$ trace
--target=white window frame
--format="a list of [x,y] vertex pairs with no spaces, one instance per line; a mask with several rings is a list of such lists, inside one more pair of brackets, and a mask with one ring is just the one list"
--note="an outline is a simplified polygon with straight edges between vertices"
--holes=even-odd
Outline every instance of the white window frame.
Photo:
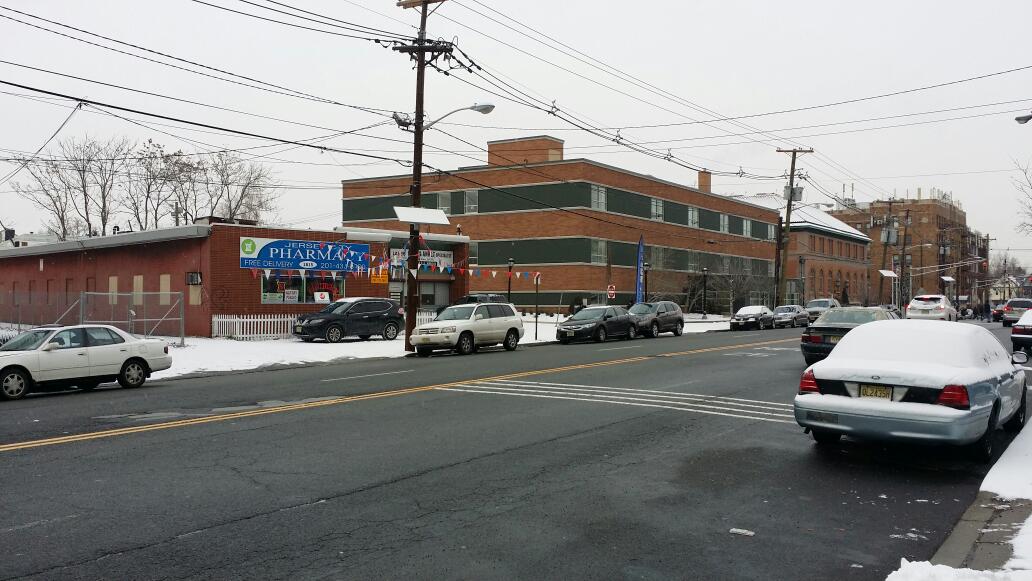
[[604,186],[593,184],[591,186],[591,209],[599,211],[607,212],[607,188]]
[[752,237],[752,219],[743,219],[743,237]]
[[[437,209],[441,210],[447,215],[451,215],[451,192],[437,192]],[[447,203],[441,203],[445,201],[446,199]]]
[[599,239],[591,239],[591,257],[590,259],[592,264],[606,264],[608,260],[608,241]]
[[464,191],[464,206],[465,214],[475,214],[479,213],[479,190],[473,189]]
[[479,265],[479,247],[478,242],[472,241],[468,245],[468,261],[467,261],[469,265]]
[[775,240],[777,236],[776,233],[776,225],[772,224],[767,224],[767,240]]
[[695,228],[699,228],[699,215],[697,207],[689,207],[688,209],[689,221],[689,227]]
[[665,208],[664,204],[664,200],[659,198],[651,198],[651,216],[653,220],[664,221],[664,212]]
[[720,224],[720,232],[725,233],[729,233],[729,215],[722,213],[719,214]]

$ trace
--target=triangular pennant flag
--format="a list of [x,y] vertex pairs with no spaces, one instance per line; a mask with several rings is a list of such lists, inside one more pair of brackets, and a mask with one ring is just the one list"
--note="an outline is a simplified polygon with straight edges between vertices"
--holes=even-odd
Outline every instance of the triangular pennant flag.
[[465,270],[464,269],[460,267],[458,270],[460,275],[464,275],[465,274]]
[[[507,274],[510,279],[512,278],[514,273],[511,271],[510,270]],[[518,273],[515,273],[517,276],[518,279]]]
[[447,268],[446,266],[446,272],[449,274],[453,273],[452,272],[452,267],[448,266]]
[[410,275],[411,273],[412,278],[418,278],[418,269],[409,269]]
[[326,245],[326,242],[324,241],[320,241],[319,246],[320,250],[324,249]]
[[269,269],[264,269],[264,276],[267,280],[268,279],[271,277],[271,270]]
[[252,279],[257,279],[258,273],[258,269],[254,268],[251,268],[250,271],[251,271]]
[[492,270],[491,272],[492,278],[496,278],[497,276],[497,271]]

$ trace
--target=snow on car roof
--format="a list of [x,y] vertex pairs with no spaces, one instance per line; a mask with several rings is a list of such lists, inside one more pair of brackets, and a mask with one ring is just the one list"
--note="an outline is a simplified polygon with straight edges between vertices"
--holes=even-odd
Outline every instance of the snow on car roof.
[[738,312],[738,314],[746,314],[761,313],[766,308],[761,305],[754,305],[752,306],[746,306],[741,308]]
[[958,367],[986,366],[986,357],[993,359],[1007,356],[1007,352],[992,333],[977,325],[918,320],[889,320],[868,323],[855,328],[842,338],[828,358],[866,360],[904,361],[919,365],[924,363]]
[[1032,310],[1027,310],[1020,318],[1015,324],[1021,326],[1032,326]]

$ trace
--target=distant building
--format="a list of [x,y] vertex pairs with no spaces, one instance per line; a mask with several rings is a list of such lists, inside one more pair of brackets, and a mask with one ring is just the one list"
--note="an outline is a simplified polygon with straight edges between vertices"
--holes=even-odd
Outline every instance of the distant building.
[[870,267],[869,254],[870,238],[861,231],[822,211],[809,207],[802,207],[794,210],[790,227],[789,254],[786,270],[788,282],[788,295],[785,302],[801,304],[816,298],[848,298],[848,302],[870,303],[869,271]]
[[0,249],[11,248],[16,248],[46,244],[55,243],[59,241],[58,237],[52,234],[46,233],[37,234],[33,232],[25,234],[16,234],[15,230],[11,229],[7,229],[3,231],[2,241],[0,239]]

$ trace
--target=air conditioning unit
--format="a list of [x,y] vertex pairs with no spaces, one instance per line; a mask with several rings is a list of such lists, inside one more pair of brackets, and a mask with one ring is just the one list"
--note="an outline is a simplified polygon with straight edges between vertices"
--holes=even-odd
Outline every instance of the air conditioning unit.
[[186,272],[186,284],[189,286],[197,286],[202,284],[201,272]]

